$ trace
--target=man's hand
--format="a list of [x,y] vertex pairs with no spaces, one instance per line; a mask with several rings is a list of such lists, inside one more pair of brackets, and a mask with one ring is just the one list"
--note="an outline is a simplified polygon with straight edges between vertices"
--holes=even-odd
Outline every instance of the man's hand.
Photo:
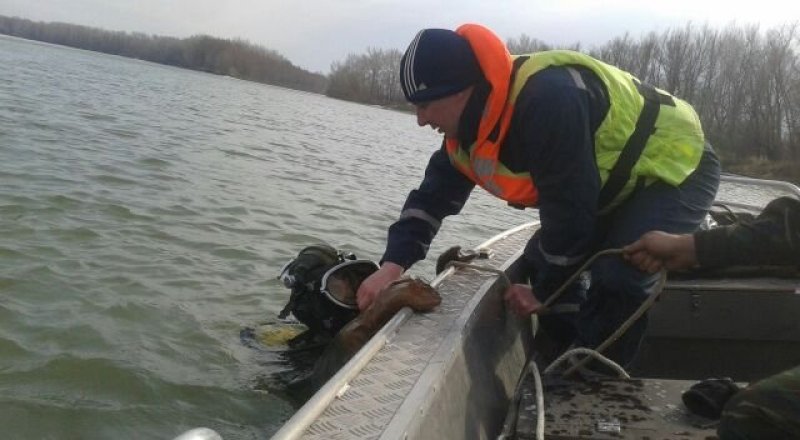
[[505,291],[504,298],[513,312],[519,316],[524,317],[537,312],[542,308],[542,304],[535,296],[530,286],[523,284],[513,284]]
[[364,280],[359,287],[357,294],[357,303],[360,310],[362,311],[368,308],[375,299],[380,291],[390,283],[400,278],[404,272],[404,268],[396,263],[388,262],[384,262],[379,270],[375,272]]
[[678,270],[687,269],[697,266],[694,237],[690,234],[675,235],[659,231],[651,231],[643,235],[640,239],[624,248],[624,256],[632,265],[645,272],[656,273],[663,268],[669,270]]

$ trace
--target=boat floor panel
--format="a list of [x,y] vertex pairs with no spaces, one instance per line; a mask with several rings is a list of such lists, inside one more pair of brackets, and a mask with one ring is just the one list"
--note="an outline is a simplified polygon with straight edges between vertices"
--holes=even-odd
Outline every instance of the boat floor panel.
[[[558,378],[544,378],[545,419],[545,436],[548,440],[559,439],[633,439],[646,440],[667,439],[704,440],[715,439],[716,422],[687,412],[680,395],[692,385],[693,381],[650,379],[597,379],[586,381],[569,381]],[[533,380],[529,375],[523,388],[517,425],[517,439],[534,439],[537,419]]]

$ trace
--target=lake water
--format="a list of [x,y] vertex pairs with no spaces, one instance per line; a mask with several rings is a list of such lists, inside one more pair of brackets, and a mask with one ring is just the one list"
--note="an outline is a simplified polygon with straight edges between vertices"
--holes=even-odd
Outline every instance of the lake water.
[[[396,218],[407,192],[419,183],[429,154],[440,146],[439,134],[418,127],[412,115],[329,99],[325,97],[117,57],[0,36],[0,418],[3,439],[170,439],[191,427],[206,426],[219,431],[226,440],[268,438],[295,410],[284,398],[256,389],[257,378],[288,367],[279,360],[246,348],[239,341],[239,329],[275,318],[289,294],[275,277],[281,266],[305,245],[323,241],[376,261],[382,254],[386,229]],[[411,271],[432,280],[433,259],[453,244],[473,246],[510,227],[531,219],[535,213],[515,211],[477,189],[462,215],[447,220],[428,257]]]

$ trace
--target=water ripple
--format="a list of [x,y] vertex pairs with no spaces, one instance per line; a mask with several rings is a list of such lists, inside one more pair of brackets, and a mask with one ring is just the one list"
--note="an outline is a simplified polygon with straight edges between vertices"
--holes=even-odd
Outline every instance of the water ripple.
[[[278,396],[255,392],[252,387],[256,378],[285,366],[273,358],[259,358],[238,343],[238,329],[277,314],[289,293],[275,278],[280,267],[302,247],[319,241],[348,248],[364,258],[380,258],[388,225],[397,218],[404,198],[423,175],[427,158],[441,143],[434,133],[417,129],[413,116],[293,91],[105,55],[0,37],[1,94],[0,112],[0,231],[0,359],[0,423],[7,438],[171,438],[189,427],[204,425],[219,430],[227,440],[265,438],[289,415],[292,406]],[[472,245],[528,216],[511,210],[477,193],[461,217],[451,220],[432,246],[432,256],[450,244]],[[432,272],[432,262],[426,261],[413,270]]]

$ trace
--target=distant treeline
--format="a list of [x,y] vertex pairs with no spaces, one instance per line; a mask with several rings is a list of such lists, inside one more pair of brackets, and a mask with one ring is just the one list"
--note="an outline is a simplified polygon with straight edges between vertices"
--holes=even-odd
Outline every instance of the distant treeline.
[[324,75],[309,72],[294,65],[278,52],[260,47],[243,40],[230,40],[201,35],[181,39],[177,38],[106,30],[64,23],[43,23],[15,17],[0,16],[0,33],[13,36],[83,49],[145,60],[158,63],[196,70],[300,90],[321,93],[325,91],[327,79]]
[[717,30],[707,27],[695,28],[689,25],[683,28],[669,30],[660,34],[652,33],[634,40],[627,35],[616,39],[594,52],[597,57],[627,70],[640,78],[690,102],[698,112],[708,139],[729,160],[741,160],[747,158],[800,160],[800,42],[800,27],[796,23],[761,32],[756,26],[742,27],[731,26],[723,30]]
[[371,104],[402,108],[406,107],[411,108],[406,103],[400,87],[398,69],[402,55],[399,50],[395,49],[386,50],[374,48],[368,48],[366,54],[361,55],[351,54],[342,62],[334,62],[331,67],[328,86],[326,94],[331,97],[347,100]]
[[[707,137],[728,162],[756,159],[800,161],[800,25],[795,23],[763,31],[755,26],[730,26],[721,30],[690,25],[634,38],[627,34],[598,47],[584,51],[578,43],[568,47],[555,47],[524,34],[506,41],[511,53],[520,54],[558,48],[581,51],[627,70],[641,79],[691,102],[700,115]],[[321,93],[335,98],[398,108],[409,108],[400,90],[398,68],[402,53],[397,49],[367,48],[365,54],[350,54],[342,61],[333,63],[329,77],[300,69],[277,52],[240,40],[226,40],[203,35],[182,39],[112,31],[62,23],[41,23],[25,19],[0,16],[0,33],[225,75],[291,88]]]
[[[800,160],[800,29],[796,23],[763,32],[755,26],[738,27],[733,25],[721,30],[691,25],[658,33],[653,32],[637,39],[627,34],[597,48],[584,51],[578,43],[568,47],[554,47],[523,34],[519,38],[507,40],[511,53],[521,54],[556,48],[582,51],[630,72],[636,76],[692,103],[699,114],[707,137],[728,162],[754,158],[774,160],[783,159]],[[327,95],[345,99],[382,105],[403,106],[397,75],[401,51],[369,48],[364,55],[351,55],[343,62],[333,64]]]

